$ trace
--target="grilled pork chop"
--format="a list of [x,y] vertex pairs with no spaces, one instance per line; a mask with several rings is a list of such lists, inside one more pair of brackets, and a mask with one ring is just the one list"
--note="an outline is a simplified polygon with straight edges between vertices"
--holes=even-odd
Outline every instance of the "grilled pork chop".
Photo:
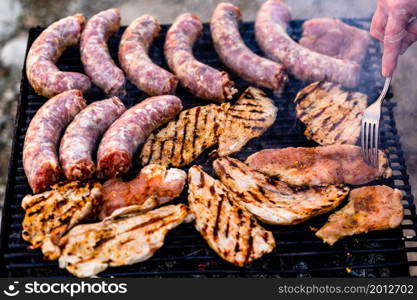
[[252,261],[273,250],[275,246],[275,241],[272,233],[260,226],[247,210],[243,207],[234,199],[235,195],[228,190],[222,183],[214,179],[197,166],[193,166],[188,171],[189,192],[188,199],[191,211],[195,214],[196,218],[195,226],[213,250],[217,253],[225,260],[237,266],[244,266],[248,264]]
[[98,223],[79,225],[72,229],[62,240],[63,250],[59,262],[60,268],[66,268],[69,272],[78,277],[89,277],[101,272],[110,266],[117,266],[128,265],[144,261],[150,258],[157,250],[163,246],[164,239],[168,231],[176,227],[188,219],[189,211],[188,207],[182,204],[165,206],[148,212],[144,215],[142,209],[137,206],[125,207],[117,210],[109,217]]
[[260,220],[266,223],[272,224],[283,225],[297,224],[319,214],[329,211],[336,207],[346,196],[349,190],[347,187],[330,185],[309,187],[293,187],[283,182],[272,179],[252,169],[238,160],[227,157],[223,157],[214,161],[213,165],[216,173],[219,177],[223,184],[236,194],[237,201]]
[[360,126],[363,113],[367,106],[367,96],[358,92],[348,91],[344,91],[339,84],[328,82],[315,82],[298,92],[294,101],[296,105],[297,116],[306,126],[305,134],[307,138],[313,140],[321,145],[340,144],[356,144],[360,134]]
[[67,183],[59,183],[52,186],[50,191],[35,195],[28,195],[23,198],[22,202],[22,206],[25,211],[25,216],[22,225],[23,229],[22,234],[23,239],[33,244],[30,248],[35,249],[40,247],[46,258],[52,260],[57,259],[61,253],[61,251],[58,245],[61,238],[66,233],[73,227],[90,216],[95,215],[102,198],[101,187],[100,183],[91,181],[87,182],[82,182],[75,181]]
[[401,203],[402,195],[401,191],[397,189],[393,189],[384,185],[370,186],[358,188],[351,191],[348,204],[341,209],[330,216],[327,223],[318,231],[316,232],[316,236],[320,238],[331,246],[338,240],[343,237],[361,233],[366,233],[370,231],[389,229],[394,228],[400,225],[403,218],[403,207]]
[[111,213],[115,210],[121,207],[136,205],[142,208],[143,211],[147,211],[165,203],[179,196],[185,186],[186,174],[183,170],[171,168],[167,170],[166,166],[152,164],[143,168],[135,179],[128,182],[124,182],[118,178],[114,178],[107,181],[103,184],[103,198],[104,202],[100,212],[100,220],[112,214]]
[[149,136],[141,152],[140,157],[142,165],[153,164],[158,164],[168,166],[176,166],[176,167],[188,165],[206,149],[218,143],[218,138],[220,134],[221,126],[224,122],[225,116],[225,112],[230,104],[218,105],[212,104],[204,106],[195,107],[181,112],[177,120],[170,121],[165,128],[161,129],[158,133]]
[[298,186],[309,185],[344,184],[361,185],[380,178],[387,178],[392,175],[392,171],[388,165],[388,160],[385,154],[379,150],[379,169],[369,165],[364,161],[360,147],[352,145],[332,145],[308,148],[300,147],[291,147],[279,149],[268,149],[262,150],[253,154],[247,158],[246,163],[252,168],[269,176],[274,176],[283,181],[289,184]]
[[234,105],[229,108],[227,112],[226,122],[219,139],[219,148],[217,152],[219,156],[225,156],[238,151],[251,139],[262,135],[275,121],[278,109],[274,104],[272,99],[266,97],[264,92],[254,87],[250,87],[243,92],[243,93]]
[[277,109],[274,105],[272,100],[266,97],[262,91],[253,87],[249,87],[232,107],[229,102],[219,105],[213,104],[191,108],[180,113],[179,118],[168,123],[166,127],[162,129],[157,133],[149,136],[141,152],[140,157],[142,165],[155,164],[178,167],[188,165],[205,150],[219,143],[218,155],[222,156],[239,151],[249,140],[262,134],[272,125],[276,117]]

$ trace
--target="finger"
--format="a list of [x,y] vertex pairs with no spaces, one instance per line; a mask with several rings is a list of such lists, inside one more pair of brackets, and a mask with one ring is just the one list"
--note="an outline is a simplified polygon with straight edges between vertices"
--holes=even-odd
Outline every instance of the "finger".
[[414,20],[409,23],[408,23],[406,31],[407,31],[407,35],[404,38],[401,45],[400,54],[404,54],[407,49],[408,49],[410,45],[417,41],[417,19],[414,19]]
[[372,19],[370,30],[371,35],[375,38],[381,41],[383,41],[384,34],[388,16],[385,10],[381,4],[378,0],[378,4],[374,15]]
[[406,28],[410,16],[406,11],[401,11],[401,13],[396,12],[389,14],[386,27],[385,26],[384,43],[384,51],[382,61],[382,72],[383,76],[391,76],[396,66],[398,57],[401,49],[402,40],[404,39],[407,34]]

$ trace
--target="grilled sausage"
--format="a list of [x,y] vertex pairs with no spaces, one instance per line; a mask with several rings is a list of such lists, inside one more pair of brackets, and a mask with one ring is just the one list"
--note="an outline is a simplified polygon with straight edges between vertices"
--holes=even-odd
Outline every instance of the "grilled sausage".
[[130,168],[132,164],[132,156],[137,149],[145,140],[152,131],[164,124],[177,115],[182,109],[182,103],[180,99],[174,96],[169,95],[151,97],[134,106],[129,109],[117,120],[113,123],[104,135],[100,143],[97,156],[98,166],[98,173],[100,177],[114,177],[119,174],[127,172]]
[[107,129],[126,109],[122,102],[116,96],[112,98],[95,102],[91,104],[77,115],[67,128],[62,138],[60,146],[59,155],[60,160],[63,171],[67,179],[72,180],[82,180],[91,178],[95,171],[95,165],[93,161],[92,153],[97,143],[97,141]]
[[271,89],[277,92],[281,92],[288,79],[283,66],[280,64],[259,56],[252,52],[244,43],[239,33],[239,23],[241,20],[241,13],[239,8],[229,3],[220,3],[215,10],[210,23],[212,37],[215,48],[223,63],[244,79],[260,86]]
[[59,165],[57,151],[57,144],[65,128],[72,120],[86,105],[86,103],[82,96],[81,90],[70,90],[57,95],[46,102],[37,112],[31,121],[25,136],[23,155],[23,165],[29,183],[34,193],[41,192],[53,184],[59,181],[62,175],[62,171]]
[[152,96],[169,94],[173,94],[177,86],[178,81],[175,76],[152,62],[148,55],[148,50],[153,40],[157,38],[161,29],[160,25],[157,19],[149,15],[145,15],[138,18],[131,23],[124,32],[120,42],[118,55],[119,61],[129,80],[139,89]]
[[234,84],[229,78],[228,74],[217,70],[196,60],[192,52],[193,45],[202,32],[203,26],[201,22],[197,16],[192,14],[187,13],[179,16],[171,27],[167,33],[166,40],[164,46],[164,51],[167,62],[169,66],[178,77],[182,85],[192,93],[200,98],[222,102],[226,99],[230,99],[238,91],[234,88]]
[[286,32],[286,28],[291,18],[291,13],[289,8],[285,3],[280,0],[268,0],[262,6],[257,15],[255,25],[255,31],[256,39],[261,48],[269,58],[283,63],[290,73],[299,79],[310,82],[326,80],[339,83],[348,87],[354,87],[358,84],[360,68],[356,63],[335,58],[317,53],[303,47],[291,39]]
[[28,80],[37,94],[49,98],[64,91],[74,89],[85,91],[89,89],[91,85],[90,79],[86,75],[75,72],[62,72],[57,68],[56,63],[67,47],[78,44],[81,32],[85,22],[83,15],[77,14],[62,19],[52,24],[42,32],[34,42],[31,47],[28,54],[26,64],[26,72]]
[[102,89],[107,94],[113,96],[124,96],[126,92],[124,88],[125,77],[122,70],[118,68],[110,56],[107,44],[107,39],[120,29],[120,13],[118,9],[108,9],[93,16],[87,23],[81,36],[80,49],[81,59],[85,70],[87,74],[91,79],[95,85]]

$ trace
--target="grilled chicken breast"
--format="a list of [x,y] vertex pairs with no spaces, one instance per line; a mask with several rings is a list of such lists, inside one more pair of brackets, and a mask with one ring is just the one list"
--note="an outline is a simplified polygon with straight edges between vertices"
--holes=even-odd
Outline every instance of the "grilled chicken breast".
[[403,207],[401,203],[402,195],[401,191],[397,189],[393,189],[384,185],[370,186],[358,188],[351,191],[348,204],[341,209],[330,216],[327,223],[318,231],[316,232],[316,236],[320,238],[331,246],[338,240],[343,237],[361,233],[366,233],[370,231],[389,229],[394,228],[400,225],[403,218]]
[[266,97],[264,92],[254,87],[250,87],[243,92],[243,93],[234,105],[229,108],[227,112],[226,122],[219,139],[219,147],[218,151],[219,156],[225,156],[238,151],[251,139],[262,135],[275,121],[278,109],[274,104],[272,99]]
[[367,106],[367,96],[357,92],[343,90],[340,85],[329,82],[315,82],[298,92],[294,101],[296,105],[297,116],[306,126],[305,134],[307,138],[313,140],[321,145],[340,144],[356,144],[360,134],[360,126],[363,113]]
[[158,133],[149,136],[141,152],[140,157],[142,165],[153,164],[158,164],[166,166],[176,166],[176,167],[188,165],[206,149],[218,143],[218,139],[220,134],[221,126],[225,121],[225,112],[230,104],[218,105],[212,104],[204,106],[195,107],[181,112],[177,120],[170,121],[165,128],[161,129]]
[[221,180],[230,190],[236,194],[236,200],[261,221],[271,224],[284,225],[297,224],[319,214],[324,213],[333,209],[345,198],[349,190],[347,187],[330,185],[310,187],[293,187],[280,181],[274,180],[252,169],[238,160],[227,157],[223,157],[214,161],[214,170]]
[[46,258],[52,260],[57,259],[61,253],[61,251],[58,245],[61,238],[66,233],[73,227],[90,216],[95,214],[102,198],[101,188],[101,184],[97,182],[82,182],[74,181],[67,183],[61,183],[53,185],[50,190],[36,195],[28,195],[23,198],[22,202],[22,206],[25,211],[25,216],[22,225],[23,229],[22,234],[23,239],[33,244],[30,248],[35,249],[40,247]]
[[147,211],[172,200],[180,195],[184,187],[186,178],[186,173],[182,170],[173,168],[168,170],[165,166],[152,164],[144,167],[136,178],[128,182],[124,182],[118,178],[114,178],[107,181],[103,184],[103,198],[104,202],[101,208],[100,215],[100,220],[112,214],[111,213],[115,210],[121,207],[136,205],[140,207],[143,211]]
[[234,198],[235,196],[219,181],[214,179],[197,166],[193,166],[188,171],[189,192],[188,199],[191,211],[195,214],[196,220],[194,225],[208,243],[211,248],[225,260],[237,266],[244,266],[248,264],[252,261],[273,250],[275,246],[275,241],[272,233],[261,227],[248,211],[237,202]]
[[188,207],[182,204],[165,206],[148,212],[144,215],[141,208],[137,206],[133,206],[122,208],[117,210],[109,217],[98,223],[79,225],[72,229],[63,239],[62,245],[65,246],[59,259],[59,266],[66,269],[72,274],[78,277],[89,277],[101,272],[110,266],[117,266],[133,264],[144,261],[150,258],[157,250],[163,246],[164,239],[168,231],[176,227],[186,220],[189,213]]
[[275,176],[280,180],[292,185],[300,186],[307,185],[348,184],[356,185],[365,184],[373,180],[391,177],[392,171],[388,165],[388,160],[385,154],[379,150],[379,167],[376,168],[366,163],[363,159],[361,148],[353,145],[330,145],[324,146],[307,148],[303,147],[291,147],[279,149],[268,149],[262,150],[251,155],[246,159],[246,164],[252,168],[269,176]]

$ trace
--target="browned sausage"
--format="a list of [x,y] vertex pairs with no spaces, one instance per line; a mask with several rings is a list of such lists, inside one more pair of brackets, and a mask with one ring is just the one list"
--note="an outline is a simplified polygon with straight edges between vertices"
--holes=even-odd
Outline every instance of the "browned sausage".
[[124,96],[126,93],[124,88],[125,78],[122,70],[117,67],[110,55],[107,45],[107,41],[110,36],[117,32],[120,27],[120,13],[118,9],[108,9],[93,16],[87,23],[81,36],[80,49],[81,59],[85,70],[87,74],[91,79],[95,85],[102,89],[107,94],[113,96]]
[[82,96],[81,90],[70,90],[57,95],[45,102],[32,119],[26,133],[23,152],[23,165],[29,184],[35,194],[44,190],[61,179],[62,172],[59,165],[57,152],[58,142],[65,128],[72,120],[86,105],[86,103]]
[[257,55],[248,48],[244,43],[240,35],[238,26],[241,19],[241,13],[239,8],[229,3],[220,3],[215,10],[210,23],[212,37],[215,48],[223,63],[244,79],[260,86],[271,89],[277,92],[281,92],[288,79],[283,66],[280,64]]
[[354,87],[358,84],[360,68],[359,65],[353,62],[334,58],[314,52],[300,45],[294,41],[287,35],[286,30],[288,23],[291,19],[291,13],[289,8],[285,3],[280,0],[269,0],[264,3],[258,13],[255,24],[255,29],[256,39],[261,48],[267,56],[276,61],[281,61],[290,72],[299,79],[310,82],[317,81],[330,81],[339,83],[348,87]]
[[34,42],[31,47],[28,54],[26,64],[26,72],[28,80],[37,94],[49,98],[64,91],[74,89],[85,91],[89,89],[91,85],[90,79],[86,75],[75,72],[62,72],[57,68],[56,63],[67,47],[78,44],[83,26],[85,21],[83,15],[77,14],[62,19],[52,24],[42,32]]
[[124,32],[120,42],[118,55],[120,63],[128,78],[139,89],[152,96],[160,95],[173,94],[177,86],[178,81],[174,75],[162,68],[152,62],[148,55],[148,51],[151,44],[158,36],[161,29],[160,25],[157,19],[149,15],[145,15],[136,19],[128,26]]
[[229,78],[228,74],[217,70],[196,60],[192,52],[193,45],[202,32],[203,26],[198,17],[192,14],[187,13],[179,16],[171,27],[167,33],[164,47],[165,57],[169,66],[178,77],[182,85],[192,93],[200,98],[222,102],[226,99],[230,99],[238,91],[234,88],[234,84]]
[[93,152],[98,140],[107,129],[126,109],[118,97],[113,97],[109,99],[94,102],[81,111],[74,119],[67,128],[61,140],[59,155],[60,160],[63,171],[67,179],[72,180],[81,180],[91,178],[95,171],[95,165],[93,161]]
[[126,173],[130,168],[132,164],[132,156],[137,149],[145,140],[152,131],[161,126],[177,115],[182,109],[182,103],[180,99],[175,96],[169,95],[151,97],[134,106],[129,109],[117,120],[113,123],[104,135],[100,143],[97,156],[98,166],[98,173],[100,177],[114,177],[119,174]]

